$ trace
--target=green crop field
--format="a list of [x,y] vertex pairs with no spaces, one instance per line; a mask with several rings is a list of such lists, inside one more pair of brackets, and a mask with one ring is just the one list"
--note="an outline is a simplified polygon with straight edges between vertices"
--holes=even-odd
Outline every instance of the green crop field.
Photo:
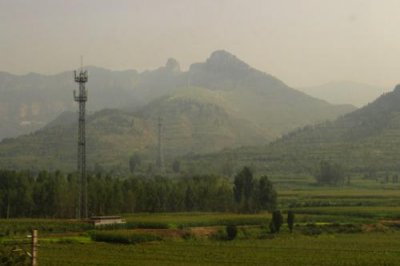
[[254,240],[214,241],[210,240],[198,241],[189,240],[185,241],[176,241],[170,240],[131,245],[98,243],[76,244],[41,244],[39,264],[44,265],[398,265],[400,258],[400,250],[399,233],[364,233],[355,235],[351,234],[314,236],[292,235],[287,234],[271,239]]
[[[8,243],[17,237],[25,236],[32,228],[39,228],[39,265],[278,265],[400,265],[400,191],[396,185],[384,184],[371,185],[371,180],[355,179],[353,184],[341,187],[315,186],[310,179],[306,178],[290,187],[287,185],[289,181],[276,184],[279,196],[278,204],[285,220],[279,234],[271,234],[269,228],[272,214],[265,212],[252,214],[197,212],[123,214],[125,225],[96,228],[90,225],[72,220],[54,219],[22,219],[0,220],[0,243]],[[289,209],[295,212],[294,232],[290,234],[286,221],[286,214]],[[238,234],[234,240],[227,241],[226,225],[236,225]]]

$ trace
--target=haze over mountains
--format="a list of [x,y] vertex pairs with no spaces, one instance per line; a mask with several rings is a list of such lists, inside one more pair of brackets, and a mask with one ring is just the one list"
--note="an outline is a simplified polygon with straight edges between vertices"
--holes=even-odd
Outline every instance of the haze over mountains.
[[[134,151],[150,157],[155,150],[157,117],[163,116],[163,137],[166,157],[170,158],[190,153],[198,154],[218,151],[225,148],[264,144],[298,127],[335,118],[355,109],[350,105],[333,105],[305,94],[289,87],[277,78],[257,70],[225,51],[215,51],[205,62],[192,64],[188,71],[181,71],[178,62],[170,58],[166,65],[155,70],[139,73],[135,71],[111,71],[99,68],[89,67],[89,94],[88,109],[96,112],[89,116],[87,130],[89,163],[94,164],[111,165],[124,164]],[[70,71],[53,76],[31,74],[24,76],[17,76],[1,73],[0,88],[4,96],[0,118],[11,129],[1,137],[13,136],[41,127],[63,111],[76,110],[71,97],[75,85]],[[65,113],[50,124],[35,133],[13,139],[7,139],[0,144],[0,165],[7,168],[28,168],[32,166],[50,169],[74,169],[76,148],[76,122],[72,113]],[[119,108],[112,110],[103,108]]]
[[333,104],[351,104],[358,107],[361,107],[373,101],[384,93],[390,91],[390,89],[374,85],[370,85],[351,81],[339,81],[335,82],[331,82],[317,86],[306,87],[298,88],[300,90],[308,94],[317,98],[325,100]]
[[399,172],[400,150],[400,84],[394,90],[383,95],[371,103],[362,108],[345,115],[332,122],[327,122],[313,126],[309,126],[293,131],[274,142],[268,145],[256,147],[249,147],[228,151],[224,154],[210,155],[205,161],[222,163],[227,156],[235,158],[239,165],[251,161],[264,170],[270,172],[304,173],[308,174],[313,173],[321,160],[339,163],[349,172],[385,175]]

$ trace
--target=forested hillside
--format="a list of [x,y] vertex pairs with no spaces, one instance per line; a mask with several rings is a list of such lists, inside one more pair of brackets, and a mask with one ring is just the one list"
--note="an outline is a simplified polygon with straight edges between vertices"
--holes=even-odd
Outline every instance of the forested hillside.
[[347,171],[369,175],[377,174],[384,175],[399,171],[400,149],[400,85],[391,92],[383,95],[367,106],[343,116],[332,122],[325,122],[314,126],[310,125],[291,132],[271,144],[260,147],[250,147],[227,151],[225,153],[210,155],[202,159],[216,162],[216,158],[220,158],[220,164],[228,156],[240,164],[251,162],[258,168],[266,171],[281,172],[289,172],[293,174],[306,173],[313,173],[321,160],[331,161],[344,166]]
[[[146,163],[152,164],[156,155],[158,118],[162,119],[162,139],[165,158],[170,162],[179,156],[217,152],[227,148],[235,148],[243,146],[263,145],[298,127],[335,118],[355,108],[351,106],[336,106],[306,95],[289,87],[275,77],[259,71],[225,51],[216,51],[203,63],[194,63],[187,72],[181,71],[178,62],[170,58],[165,66],[152,71],[139,72],[134,71],[114,72],[96,68],[89,68],[89,79],[88,86],[89,94],[88,107],[89,111],[98,110],[87,117],[87,150],[89,167],[100,165],[109,169],[127,169],[129,157],[134,153],[140,154]],[[76,141],[77,133],[77,116],[71,112],[62,113],[52,122],[35,132],[13,139],[4,139],[0,144],[0,166],[11,169],[21,168],[26,169],[71,170],[75,168]],[[14,78],[2,85],[5,91],[19,92],[14,102],[24,98],[27,103],[32,99],[39,108],[33,114],[32,104],[28,104],[26,116],[34,120],[38,117],[42,117],[44,121],[64,110],[72,110],[72,91],[77,86],[73,82],[71,73],[64,73],[56,76],[43,76],[31,74],[29,80]],[[56,108],[42,109],[47,104],[58,103],[57,96],[60,101]],[[118,109],[100,109],[104,107],[122,107]],[[25,94],[26,89],[31,92],[31,96]],[[42,88],[37,92],[34,86]],[[43,93],[46,97],[40,100]],[[15,87],[20,89],[9,89]]]

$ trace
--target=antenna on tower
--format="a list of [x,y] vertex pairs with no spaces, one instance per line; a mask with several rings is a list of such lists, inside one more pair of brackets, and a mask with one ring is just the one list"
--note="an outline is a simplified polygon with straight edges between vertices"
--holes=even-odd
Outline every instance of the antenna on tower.
[[160,174],[164,172],[164,158],[163,154],[162,137],[163,121],[161,116],[159,116],[158,119],[158,152],[157,156],[156,165]]
[[88,80],[88,75],[87,71],[83,71],[82,63],[84,58],[81,55],[81,68],[78,75],[74,70],[74,77],[75,82],[79,84],[79,89],[78,96],[75,90],[73,91],[74,100],[79,103],[78,136],[77,170],[79,174],[78,189],[79,189],[78,204],[77,219],[88,218],[88,207],[87,186],[86,163],[86,147],[85,124],[86,103],[87,99],[87,90],[85,87],[85,85]]

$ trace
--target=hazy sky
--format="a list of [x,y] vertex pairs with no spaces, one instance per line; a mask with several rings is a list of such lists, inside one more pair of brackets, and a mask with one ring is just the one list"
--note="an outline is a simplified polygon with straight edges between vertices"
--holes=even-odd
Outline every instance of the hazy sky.
[[54,73],[79,67],[80,55],[84,55],[84,63],[114,69],[152,69],[164,64],[169,57],[177,58],[184,70],[193,62],[204,61],[213,50],[224,49],[234,54],[254,67],[278,77],[291,86],[306,86],[338,80],[349,80],[391,87],[400,82],[400,0],[392,0],[140,0],[0,0],[0,70],[20,74],[29,72]]

